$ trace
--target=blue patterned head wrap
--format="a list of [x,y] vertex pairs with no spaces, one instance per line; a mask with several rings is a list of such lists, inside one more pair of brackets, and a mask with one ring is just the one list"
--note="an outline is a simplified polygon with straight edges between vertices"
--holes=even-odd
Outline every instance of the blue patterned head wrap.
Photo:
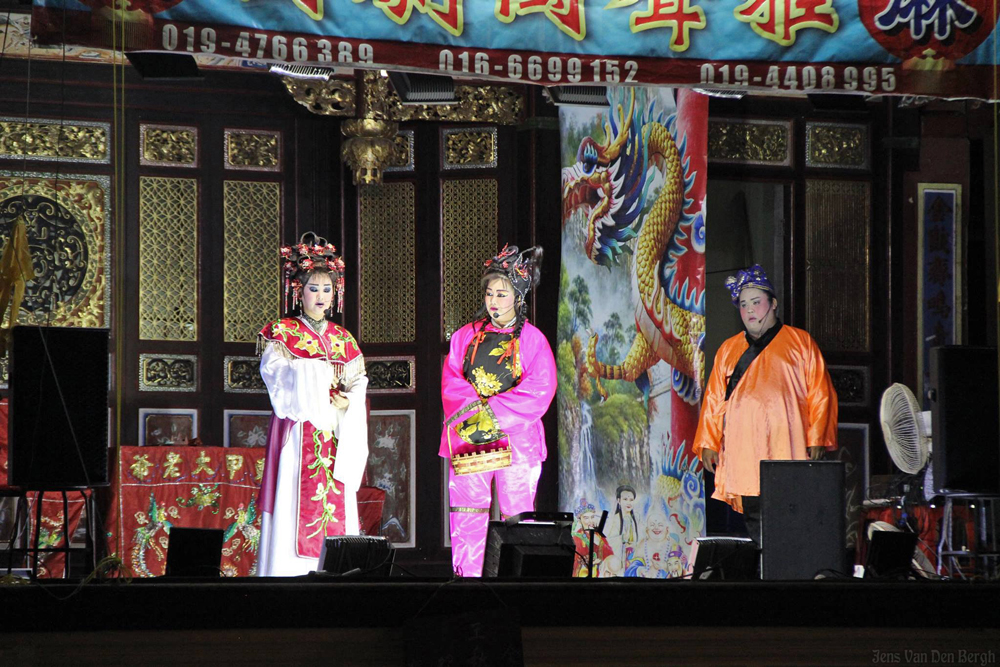
[[739,306],[739,296],[743,289],[750,287],[757,288],[769,293],[773,297],[775,291],[763,268],[759,264],[756,264],[744,270],[740,270],[735,276],[731,276],[726,279],[725,285],[730,291],[733,304]]

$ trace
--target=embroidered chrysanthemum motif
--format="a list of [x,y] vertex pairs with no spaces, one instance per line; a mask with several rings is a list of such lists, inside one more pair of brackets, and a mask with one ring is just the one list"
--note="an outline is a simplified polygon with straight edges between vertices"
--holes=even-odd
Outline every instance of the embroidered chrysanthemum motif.
[[498,380],[495,374],[487,372],[479,366],[473,370],[474,379],[474,383],[480,396],[484,398],[495,395],[502,389],[502,385]]

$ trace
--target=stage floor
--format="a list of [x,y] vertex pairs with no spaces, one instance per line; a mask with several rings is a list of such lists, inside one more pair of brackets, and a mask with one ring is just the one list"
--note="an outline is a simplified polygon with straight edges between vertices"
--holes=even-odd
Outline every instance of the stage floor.
[[432,634],[479,617],[487,635],[497,622],[519,629],[525,664],[783,664],[996,664],[1000,641],[1000,583],[824,581],[810,582],[717,582],[609,580],[439,580],[398,578],[366,581],[316,577],[303,579],[143,580],[80,584],[56,582],[0,587],[0,626],[8,640],[0,643],[0,664],[189,664],[200,662],[243,664],[293,664],[321,661],[327,664],[405,664],[413,653],[413,627]]

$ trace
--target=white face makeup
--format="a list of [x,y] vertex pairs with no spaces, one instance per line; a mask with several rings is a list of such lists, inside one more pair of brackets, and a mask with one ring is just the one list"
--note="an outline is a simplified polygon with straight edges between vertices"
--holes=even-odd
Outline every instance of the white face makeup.
[[772,303],[770,296],[765,292],[757,288],[747,287],[740,292],[739,299],[739,308],[742,321],[751,337],[755,339],[774,325],[776,321],[776,303]]
[[304,314],[315,320],[323,319],[325,312],[331,305],[334,297],[333,283],[329,274],[323,273],[316,273],[309,277],[308,282],[302,287],[302,301]]
[[627,491],[623,491],[620,498],[620,505],[623,513],[627,513],[632,511],[634,507],[635,497],[631,492]]
[[484,302],[488,314],[495,325],[502,326],[508,326],[515,320],[516,314],[514,306],[515,296],[511,283],[503,278],[496,278],[489,281],[486,287],[484,295]]

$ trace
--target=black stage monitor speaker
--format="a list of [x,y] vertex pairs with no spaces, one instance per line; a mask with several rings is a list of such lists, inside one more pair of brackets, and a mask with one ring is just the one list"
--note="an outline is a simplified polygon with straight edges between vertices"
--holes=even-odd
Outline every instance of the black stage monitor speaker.
[[692,580],[725,580],[732,581],[757,579],[758,552],[751,538],[718,536],[698,537],[692,551],[693,567]]
[[885,578],[905,576],[911,573],[914,553],[917,545],[918,537],[916,533],[881,530],[873,531],[867,555],[864,574],[865,578]]
[[761,575],[764,580],[790,580],[813,579],[818,575],[847,574],[844,479],[845,465],[838,461],[761,461],[760,468],[762,552]]
[[932,457],[934,490],[944,494],[1000,494],[1000,408],[998,404],[998,351],[995,347],[940,346],[930,349],[930,385],[928,389],[932,416]]
[[170,531],[167,552],[166,575],[182,577],[221,577],[221,562],[224,533],[222,529],[187,528],[173,527]]
[[534,577],[559,578],[572,576],[575,554],[574,542],[571,534],[572,513],[524,513],[502,521],[490,521],[483,573],[483,577]]
[[355,573],[361,575],[388,576],[394,553],[391,543],[386,537],[376,536],[340,536],[325,538],[318,562],[320,571],[332,574],[344,574]]
[[11,485],[40,490],[59,488],[108,485],[108,445],[109,339],[107,330],[54,327],[17,326],[13,329],[10,356],[9,391],[9,469]]

